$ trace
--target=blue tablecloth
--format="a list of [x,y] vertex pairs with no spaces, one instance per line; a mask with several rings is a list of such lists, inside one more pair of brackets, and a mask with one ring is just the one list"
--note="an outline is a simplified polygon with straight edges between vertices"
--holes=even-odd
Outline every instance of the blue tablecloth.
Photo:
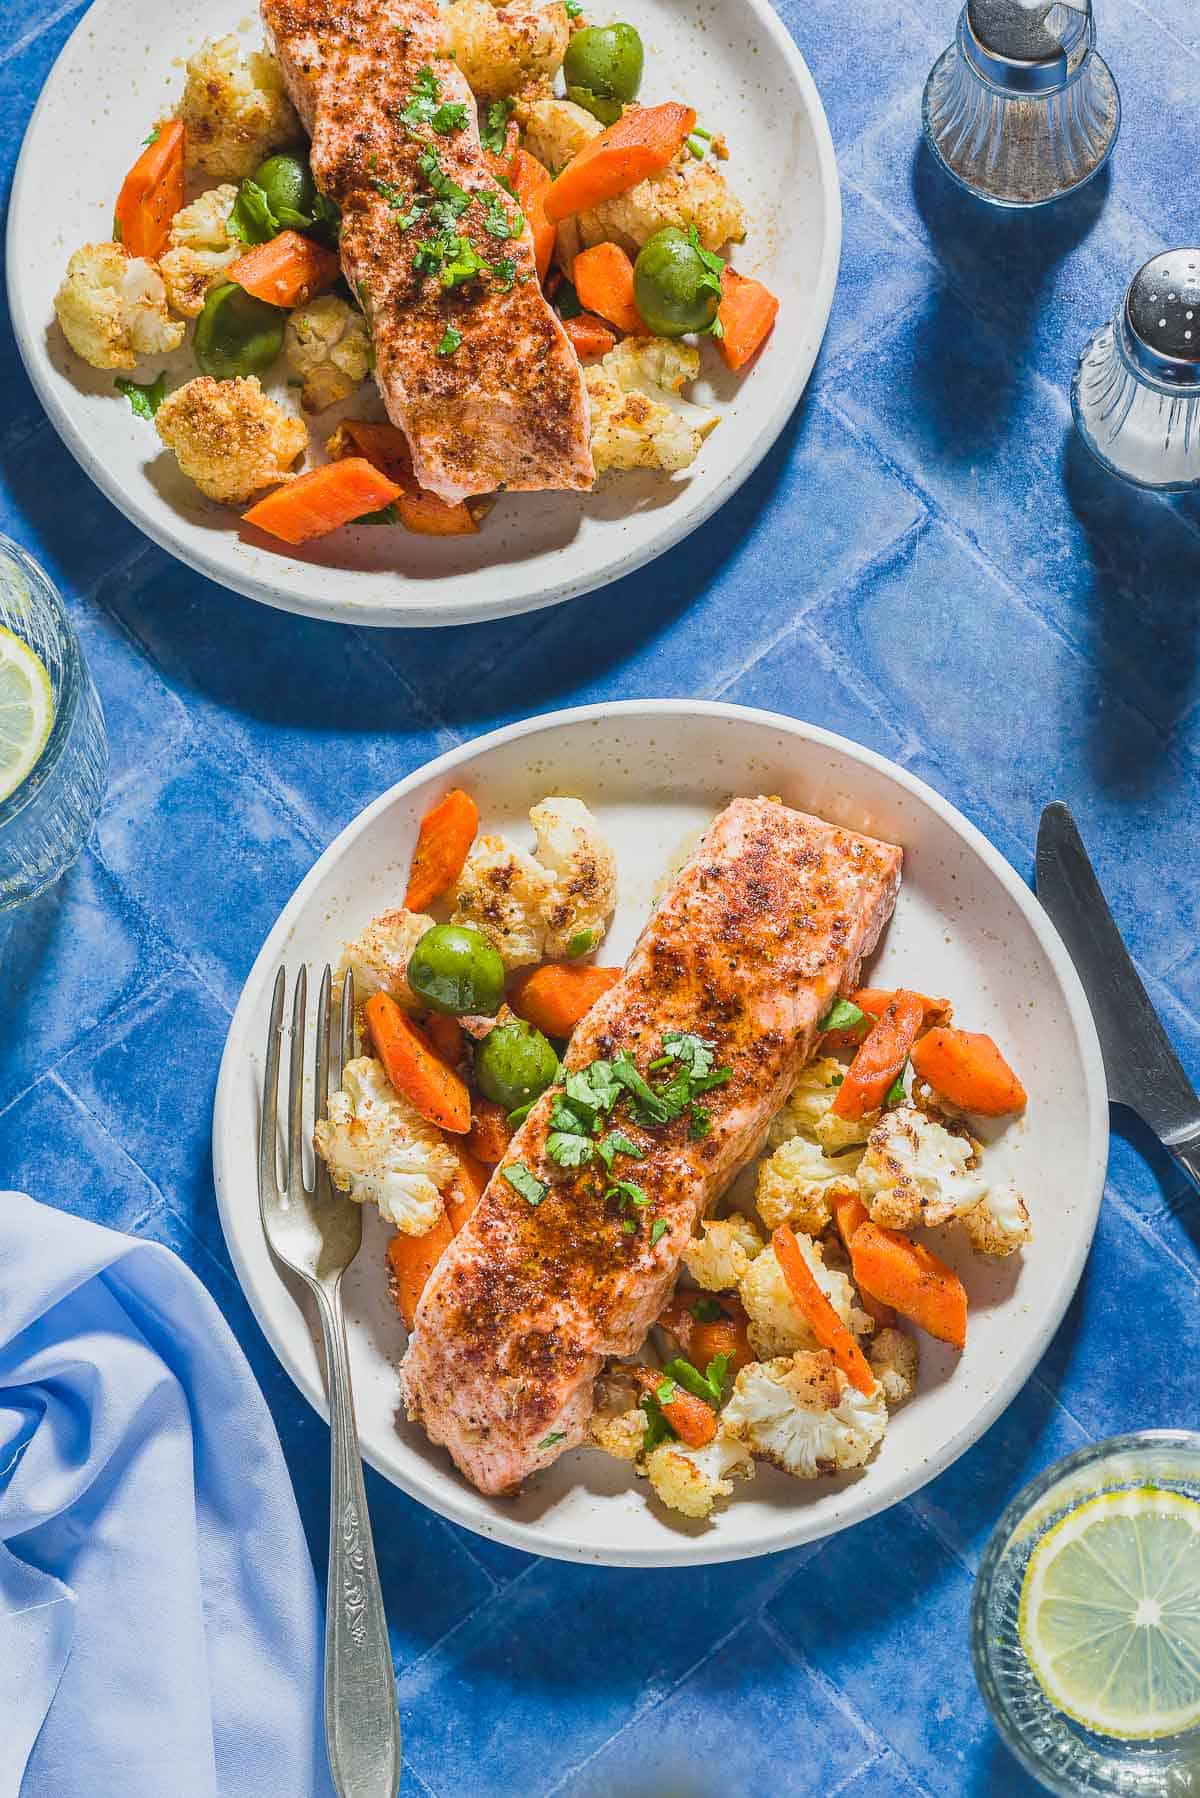
[[[209,1286],[252,1360],[277,1420],[318,1568],[326,1560],[326,1432],[277,1366],[238,1292],[216,1220],[207,1139],[218,1056],[241,982],[269,923],[322,846],[369,798],[440,749],[520,714],[585,700],[687,692],[781,709],[853,736],[910,767],[954,800],[1028,876],[1039,807],[1054,795],[1074,806],[1147,981],[1195,1078],[1199,1076],[1200,504],[1142,497],[1103,476],[1071,434],[1067,392],[1075,354],[1138,263],[1161,246],[1196,240],[1195,171],[1200,164],[1200,21],[1193,0],[1097,0],[1099,34],[1122,87],[1126,123],[1110,174],[1065,206],[1032,218],[992,216],[940,180],[918,143],[920,86],[954,26],[955,0],[787,0],[783,10],[824,94],[841,159],[847,243],[831,329],[809,395],[764,466],[711,522],[658,565],[566,608],[453,634],[353,633],[263,610],[207,584],[150,545],[103,500],[60,446],[26,382],[6,323],[0,327],[0,525],[42,559],[68,594],[109,715],[114,782],[93,843],[69,879],[18,921],[0,981],[0,1182],[175,1247]],[[1090,1267],[1058,1337],[1019,1400],[974,1450],[912,1501],[816,1549],[693,1572],[613,1572],[534,1561],[456,1530],[369,1477],[406,1732],[405,1793],[709,1798],[754,1792],[869,1798],[1032,1791],[993,1735],[971,1679],[964,1629],[974,1564],[1001,1504],[1034,1470],[1093,1435],[1195,1421],[1180,1376],[1196,1359],[1199,1227],[1178,1175],[1143,1130],[1118,1114],[1107,1198]],[[0,20],[0,171],[7,186],[34,97],[82,5],[8,0]]]

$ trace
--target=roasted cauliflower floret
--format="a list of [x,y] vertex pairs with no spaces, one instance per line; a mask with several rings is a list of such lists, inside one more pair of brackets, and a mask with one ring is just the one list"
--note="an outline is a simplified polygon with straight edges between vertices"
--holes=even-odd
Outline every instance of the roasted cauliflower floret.
[[593,115],[573,102],[552,96],[533,99],[523,96],[517,101],[514,116],[523,129],[523,147],[553,174],[566,165],[589,140],[599,134],[603,127]]
[[866,1396],[849,1383],[826,1350],[803,1351],[746,1366],[738,1375],[732,1395],[722,1414],[722,1431],[742,1441],[754,1455],[801,1479],[862,1467],[885,1432],[888,1415],[882,1391],[878,1386]]
[[1033,1238],[1028,1209],[1012,1184],[1004,1183],[990,1189],[984,1198],[961,1219],[973,1247],[977,1252],[999,1257],[1008,1256]]
[[695,379],[701,363],[696,348],[661,338],[630,338],[624,340],[584,372],[591,405],[591,444],[597,475],[609,469],[626,470],[644,468],[675,472],[688,468],[698,455],[703,440],[719,423],[719,416],[680,397],[683,382]]
[[904,1230],[919,1224],[936,1225],[972,1210],[986,1193],[988,1187],[977,1166],[978,1159],[973,1144],[911,1106],[903,1105],[885,1112],[872,1132],[858,1169],[858,1183],[862,1199],[874,1221],[886,1227]]
[[169,316],[166,288],[156,263],[132,256],[119,244],[111,242],[84,245],[71,256],[64,279],[55,296],[54,307],[60,326],[72,349],[92,366],[101,369],[133,369],[142,356],[167,354],[180,346],[185,326]]
[[419,1236],[428,1232],[443,1214],[442,1193],[456,1175],[459,1160],[437,1131],[392,1087],[381,1064],[368,1056],[349,1061],[343,1070],[342,1089],[330,1097],[327,1117],[316,1124],[313,1145],[326,1163],[334,1186],[358,1202],[375,1202],[382,1217],[404,1234]]
[[545,926],[544,953],[549,959],[565,959],[587,954],[601,942],[617,899],[617,866],[615,857],[592,812],[578,799],[552,796],[532,808],[529,815],[536,835],[536,858],[554,877],[554,885],[541,901],[541,915]]
[[647,1417],[641,1406],[639,1390],[630,1374],[619,1365],[608,1369],[597,1380],[594,1392],[595,1404],[588,1426],[587,1443],[616,1458],[632,1462],[637,1460],[643,1452]]
[[737,1287],[755,1258],[762,1253],[765,1244],[754,1224],[741,1213],[734,1212],[727,1218],[702,1222],[700,1234],[689,1243],[683,1258],[688,1272],[698,1285],[710,1291],[729,1291]]
[[819,1236],[831,1221],[833,1203],[840,1197],[859,1194],[854,1172],[860,1158],[854,1151],[836,1160],[829,1159],[820,1145],[799,1134],[782,1143],[757,1169],[755,1202],[761,1218],[770,1230],[789,1223],[810,1236]]
[[308,445],[307,426],[263,392],[257,376],[220,381],[201,375],[171,394],[159,409],[155,421],[161,439],[175,455],[181,469],[209,498],[232,505],[247,502],[258,492],[281,482]]
[[337,978],[343,979],[347,972],[353,972],[356,1003],[360,1003],[378,991],[386,992],[406,1010],[422,1009],[407,982],[407,967],[416,944],[435,923],[431,917],[401,908],[379,915],[369,923],[357,938],[345,945],[336,969]]
[[554,875],[526,852],[515,848],[501,836],[483,836],[476,840],[452,895],[455,922],[475,927],[491,940],[509,971],[541,961],[546,929],[541,907],[554,887]]
[[879,1383],[889,1410],[907,1401],[915,1392],[918,1373],[918,1350],[916,1341],[910,1336],[896,1328],[888,1326],[879,1331],[868,1346],[867,1357],[872,1372]]
[[663,228],[673,226],[685,232],[694,225],[704,249],[715,253],[731,242],[740,242],[746,235],[745,211],[713,161],[695,159],[686,147],[667,168],[577,217],[580,242],[583,249],[604,241],[615,242],[633,258],[650,237]]
[[455,0],[443,14],[447,35],[457,63],[478,101],[486,103],[517,94],[520,90],[541,86],[548,91],[562,63],[570,37],[570,23],[562,0],[510,0],[495,7],[486,0]]
[[159,264],[172,308],[187,319],[199,316],[208,292],[222,280],[225,271],[244,249],[244,245],[229,232],[229,218],[237,197],[237,187],[229,182],[205,192],[175,215],[170,228],[170,247]]
[[753,1458],[743,1442],[720,1431],[713,1441],[701,1448],[691,1448],[678,1441],[660,1443],[646,1458],[645,1469],[655,1493],[666,1506],[694,1519],[708,1518],[716,1502],[733,1494],[733,1479],[753,1477]]
[[[817,1346],[816,1339],[794,1299],[773,1247],[768,1246],[750,1265],[739,1281],[738,1291],[749,1318],[748,1335],[755,1353],[762,1359]],[[854,1285],[846,1275],[824,1265],[820,1250],[805,1234],[796,1233],[798,1245],[817,1282],[844,1324],[859,1336],[869,1333],[873,1326],[869,1317],[856,1305]]]
[[286,92],[282,72],[274,58],[261,51],[244,52],[233,34],[206,42],[187,63],[185,88],[179,111],[186,128],[188,162],[225,181],[251,176],[261,162],[274,151],[301,140],[301,125]]
[[330,293],[293,310],[286,325],[284,351],[289,373],[302,381],[301,405],[306,412],[317,413],[347,398],[366,377],[371,367],[372,349],[369,330],[361,313],[341,298]]
[[[771,1147],[776,1147],[798,1136],[817,1141],[817,1128],[827,1117],[845,1074],[845,1066],[835,1058],[818,1056],[806,1066],[786,1103],[771,1121],[767,1140]],[[869,1132],[865,1126],[855,1126],[860,1132],[857,1140],[864,1143]]]

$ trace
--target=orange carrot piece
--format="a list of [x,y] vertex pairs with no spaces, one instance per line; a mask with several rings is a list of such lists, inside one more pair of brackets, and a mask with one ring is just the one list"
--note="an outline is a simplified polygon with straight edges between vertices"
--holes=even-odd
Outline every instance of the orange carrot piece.
[[740,369],[760,348],[772,330],[779,308],[779,300],[761,283],[737,274],[727,266],[722,274],[722,296],[718,310],[718,317],[723,333],[718,343],[726,364],[733,370]]
[[581,252],[574,259],[572,277],[580,302],[585,308],[607,320],[624,333],[646,334],[646,327],[637,308],[634,296],[634,269],[629,257],[621,247],[611,242],[603,242]]
[[852,1272],[860,1293],[868,1293],[916,1323],[928,1333],[960,1350],[966,1345],[967,1293],[952,1269],[924,1245],[897,1231],[866,1221],[855,1231],[850,1249]]
[[555,178],[544,196],[546,218],[553,224],[625,192],[672,162],[697,123],[694,109],[672,101],[652,107],[628,109],[615,123],[589,141]]
[[[748,1337],[748,1318],[739,1301],[729,1296],[714,1301],[709,1293],[677,1292],[656,1321],[676,1340],[685,1356],[698,1368],[705,1369],[716,1355],[726,1355],[733,1375],[756,1358]],[[720,1317],[707,1321],[695,1315],[696,1305],[706,1302],[718,1304],[722,1313]]]
[[[821,1041],[823,1050],[842,1048],[857,1048],[876,1021],[880,1019],[895,996],[895,990],[863,988],[852,994],[851,1000],[865,1015],[865,1020],[856,1025],[840,1030],[827,1032]],[[950,1017],[952,1009],[949,1001],[918,994],[924,1007],[923,1030]]]
[[832,1105],[832,1111],[841,1118],[856,1119],[877,1108],[901,1073],[923,1022],[924,1002],[919,994],[900,989],[893,996],[885,1011],[859,1049],[845,1076]]
[[657,1391],[670,1376],[645,1367],[632,1369],[636,1381],[645,1396],[655,1396],[668,1423],[679,1439],[687,1446],[698,1448],[706,1445],[714,1439],[717,1431],[717,1414],[711,1406],[672,1380],[675,1395],[666,1402],[657,1399]]
[[556,241],[556,229],[545,211],[545,200],[551,185],[551,176],[543,164],[525,150],[518,149],[512,159],[511,183],[531,230],[538,278],[543,283],[548,272]]
[[[869,1214],[856,1194],[844,1194],[834,1198],[832,1205],[836,1227],[844,1247],[849,1252],[855,1232],[861,1224],[869,1221]],[[878,1330],[896,1325],[897,1315],[892,1307],[881,1302],[873,1295],[859,1288],[858,1296],[861,1307],[872,1319]]]
[[350,458],[311,470],[271,492],[242,515],[244,521],[294,546],[327,534],[360,517],[398,500],[402,491],[363,458]]
[[487,1171],[458,1145],[454,1145],[459,1158],[459,1169],[444,1195],[445,1211],[431,1230],[417,1238],[400,1232],[391,1240],[387,1253],[395,1301],[409,1332],[413,1329],[417,1304],[430,1275],[448,1244],[472,1214],[486,1185]]
[[589,313],[582,313],[563,322],[563,328],[580,358],[602,356],[616,345],[616,335],[601,318]]
[[464,1056],[465,1034],[456,1018],[443,1014],[430,1012],[422,1019],[422,1027],[439,1057],[451,1068],[460,1068]]
[[340,262],[336,253],[294,230],[286,229],[270,240],[248,250],[229,267],[225,278],[261,300],[282,308],[294,308],[332,287],[340,275]]
[[417,534],[434,535],[476,534],[479,527],[466,501],[451,504],[417,485],[407,441],[401,431],[391,424],[345,419],[326,444],[327,454],[335,461],[361,455],[401,489],[395,504],[402,525]]
[[461,873],[478,829],[479,815],[475,802],[463,789],[453,788],[422,817],[404,902],[409,911],[422,912],[453,885]]
[[804,1258],[795,1235],[789,1226],[783,1224],[772,1233],[772,1245],[792,1296],[820,1344],[832,1354],[835,1362],[851,1383],[864,1394],[874,1392],[876,1380],[855,1339],[832,1307]]
[[477,1094],[473,1099],[471,1131],[466,1140],[467,1149],[484,1164],[494,1167],[503,1159],[513,1134],[507,1123],[507,1114],[502,1106]]
[[913,1066],[917,1073],[943,1098],[965,1110],[988,1116],[1002,1116],[1025,1109],[1028,1094],[990,1035],[943,1027],[931,1030],[913,1049]]
[[589,966],[580,967],[560,964],[546,964],[520,979],[511,997],[511,1004],[518,1016],[533,1024],[547,1036],[562,1039],[567,1038],[596,1001],[620,978],[621,969]]
[[410,1101],[422,1116],[451,1133],[465,1135],[471,1127],[470,1096],[464,1080],[439,1058],[430,1044],[387,992],[374,993],[365,1003],[364,1015],[375,1050],[393,1086]]
[[159,125],[154,142],[148,145],[125,177],[115,207],[114,224],[122,243],[132,256],[156,258],[167,244],[172,219],[184,204],[184,160],[185,128],[181,121],[172,119]]
[[450,1185],[443,1195],[445,1205],[454,1233],[458,1232],[473,1213],[488,1183],[491,1171],[462,1143],[455,1142],[450,1145],[457,1155],[459,1167]]

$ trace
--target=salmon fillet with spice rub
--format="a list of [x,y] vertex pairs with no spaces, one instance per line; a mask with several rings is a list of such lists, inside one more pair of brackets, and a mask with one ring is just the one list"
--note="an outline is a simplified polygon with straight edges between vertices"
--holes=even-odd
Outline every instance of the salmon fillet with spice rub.
[[342,211],[341,262],[371,327],[378,384],[391,421],[408,437],[417,481],[449,502],[503,489],[590,488],[594,482],[587,397],[579,361],[537,280],[531,231],[514,198],[500,187],[481,150],[474,97],[446,49],[437,0],[263,0],[262,15],[297,110],[312,137],[311,162],[317,186]]
[[[597,1374],[606,1358],[636,1353],[669,1296],[683,1253],[701,1217],[755,1151],[814,1049],[820,1020],[836,997],[850,993],[895,904],[902,851],[765,799],[737,799],[721,813],[645,927],[621,978],[578,1026],[569,1046],[566,1103],[559,1088],[541,1098],[515,1137],[470,1220],[447,1248],[423,1293],[400,1375],[409,1411],[482,1492],[508,1493],[585,1436]],[[594,1130],[569,1128],[575,1093],[600,1101]],[[606,1142],[618,1130],[639,1156]]]

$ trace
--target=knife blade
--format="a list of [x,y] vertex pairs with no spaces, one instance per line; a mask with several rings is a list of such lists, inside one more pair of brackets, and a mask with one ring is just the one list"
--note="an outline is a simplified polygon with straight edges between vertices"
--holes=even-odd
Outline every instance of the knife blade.
[[1055,801],[1042,814],[1036,854],[1037,895],[1061,935],[1084,987],[1100,1039],[1110,1099],[1134,1109],[1200,1188],[1200,1101],[1160,1021],[1114,921],[1069,808]]

